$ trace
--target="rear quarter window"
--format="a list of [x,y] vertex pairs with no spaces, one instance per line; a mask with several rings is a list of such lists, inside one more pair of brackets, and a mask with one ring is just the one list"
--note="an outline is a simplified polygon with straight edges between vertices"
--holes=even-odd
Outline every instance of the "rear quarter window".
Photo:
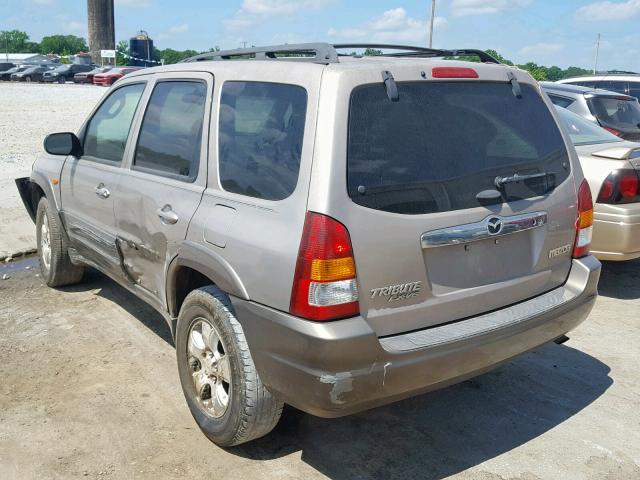
[[259,82],[228,81],[223,84],[220,105],[219,136],[219,173],[221,186],[226,191],[267,200],[281,200],[292,194],[297,184],[303,140],[307,102],[307,91],[302,87],[293,85]]
[[547,194],[557,185],[566,179],[569,173],[569,160],[564,140],[554,119],[539,94],[529,85],[522,84],[522,98],[514,97],[510,84],[477,82],[398,83],[399,102],[389,101],[383,84],[373,84],[356,88],[351,94],[347,157],[347,182],[348,194],[354,202],[366,207],[403,214],[423,214],[471,208],[481,206],[475,196],[483,190],[496,189],[495,177],[544,173],[544,177],[524,182],[506,184],[502,188],[503,200],[508,202]]

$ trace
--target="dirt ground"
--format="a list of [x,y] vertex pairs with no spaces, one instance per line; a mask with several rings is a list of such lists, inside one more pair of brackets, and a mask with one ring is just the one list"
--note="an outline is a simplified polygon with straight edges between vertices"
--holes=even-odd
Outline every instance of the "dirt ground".
[[102,275],[90,270],[81,286],[56,290],[43,286],[33,259],[0,266],[0,296],[0,479],[115,478],[148,479],[182,478],[269,479],[439,479],[444,478],[494,480],[576,479],[640,479],[640,274],[640,261],[605,265],[601,282],[601,295],[590,318],[572,334],[568,344],[546,346],[490,373],[448,389],[341,419],[322,420],[289,408],[274,433],[252,444],[224,451],[204,438],[189,413],[180,389],[171,338],[161,316]]

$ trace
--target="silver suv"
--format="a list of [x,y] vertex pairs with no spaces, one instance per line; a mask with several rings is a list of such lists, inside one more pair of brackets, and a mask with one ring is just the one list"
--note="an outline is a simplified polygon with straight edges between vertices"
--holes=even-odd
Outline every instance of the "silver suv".
[[[337,417],[412,396],[472,377],[531,349],[563,337],[587,317],[596,298],[600,264],[589,252],[593,214],[591,197],[569,137],[561,131],[553,106],[527,72],[495,63],[485,52],[374,46],[395,51],[378,56],[338,55],[338,49],[353,50],[363,45],[306,44],[203,54],[184,63],[131,73],[116,83],[77,133],[50,134],[29,178],[16,181],[36,227],[42,274],[52,288],[78,282],[86,265],[100,270],[163,313],[174,334],[179,374],[188,405],[201,430],[218,445],[231,446],[263,436],[274,428],[286,403],[320,417]],[[480,56],[480,64],[442,58],[472,53]]]

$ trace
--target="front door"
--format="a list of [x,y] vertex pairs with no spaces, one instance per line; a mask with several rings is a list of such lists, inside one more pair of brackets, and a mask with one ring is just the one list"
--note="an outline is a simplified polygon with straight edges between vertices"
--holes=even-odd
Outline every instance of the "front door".
[[212,74],[180,73],[180,79],[170,78],[167,74],[156,77],[140,126],[130,165],[124,170],[114,203],[117,233],[120,242],[124,273],[129,279],[161,302],[165,301],[164,278],[166,269],[186,234],[189,223],[199,204],[206,184],[208,129],[213,81]]
[[83,141],[84,154],[81,158],[70,157],[66,160],[61,177],[61,198],[62,212],[72,246],[86,258],[109,272],[120,273],[120,262],[115,239],[114,195],[121,175],[123,159],[128,148],[128,137],[135,113],[146,84],[141,82],[123,86],[111,92],[97,109],[84,128]]

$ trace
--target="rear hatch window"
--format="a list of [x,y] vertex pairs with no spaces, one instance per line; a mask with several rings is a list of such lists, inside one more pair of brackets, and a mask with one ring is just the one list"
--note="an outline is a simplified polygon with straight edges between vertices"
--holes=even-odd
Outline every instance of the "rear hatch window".
[[640,139],[640,104],[634,99],[625,96],[615,97],[593,96],[587,98],[587,103],[592,114],[603,127],[613,129],[620,132],[636,134],[633,138],[625,137],[633,140]]
[[382,84],[364,85],[353,90],[350,107],[347,170],[349,196],[356,203],[369,208],[403,214],[423,214],[480,207],[476,195],[483,190],[496,190],[496,177],[543,174],[529,180],[504,184],[500,188],[504,202],[520,200],[547,194],[568,177],[570,168],[567,150],[557,124],[537,91],[529,85],[522,84],[522,98],[516,98],[509,83],[467,82],[442,82],[398,83],[399,102],[390,101]]

